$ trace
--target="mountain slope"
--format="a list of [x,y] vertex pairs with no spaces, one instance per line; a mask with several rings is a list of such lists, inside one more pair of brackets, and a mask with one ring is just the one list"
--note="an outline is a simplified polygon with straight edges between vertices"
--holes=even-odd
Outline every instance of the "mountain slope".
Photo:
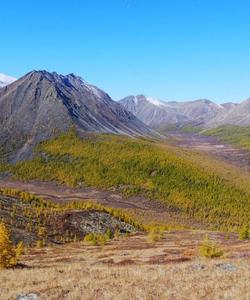
[[0,74],[0,88],[4,87],[4,86],[8,85],[13,82],[16,81],[16,78],[2,74]]
[[[212,224],[216,226],[237,227],[248,224],[250,219],[249,182],[245,183],[241,174],[242,181],[240,184],[236,183],[237,171],[232,177],[221,172],[214,160],[209,160],[209,166],[205,167],[206,163],[206,156],[202,157],[165,144],[161,144],[140,139],[133,139],[122,136],[109,135],[90,137],[81,140],[72,130],[39,145],[33,159],[8,166],[3,166],[1,170],[9,171],[22,181],[39,180],[48,182],[55,181],[73,188],[85,185],[103,189],[110,189],[114,191],[121,192],[127,197],[134,195],[140,195],[163,204],[176,213],[182,213],[203,223]],[[199,163],[201,158],[203,162]]]
[[120,103],[127,109],[133,113],[141,120],[146,124],[154,128],[165,127],[163,126],[174,124],[180,125],[181,124],[194,124],[198,125],[203,126],[208,122],[219,114],[227,110],[227,108],[221,105],[216,104],[209,100],[203,99],[198,100],[194,101],[182,102],[165,102],[154,99],[140,95],[138,96],[130,96],[120,100]]
[[177,111],[172,103],[165,103],[155,99],[141,95],[137,96],[129,96],[119,101],[126,109],[130,111],[142,121],[153,128],[157,128],[163,125],[169,124],[184,123],[190,121],[186,116],[182,114],[177,112]]
[[[237,146],[238,148],[246,150],[248,154],[250,150],[250,127],[245,126],[245,127],[234,125],[224,125],[211,129],[210,129],[202,133],[210,136],[214,136],[220,139],[221,140]],[[248,161],[245,165],[246,167],[248,162],[249,165],[249,154],[248,157]]]
[[153,132],[144,124],[122,106],[111,99],[106,93],[94,86],[87,83],[80,78],[72,74],[65,76],[43,71],[33,71],[3,89],[0,90],[0,124],[1,128],[0,137],[0,150],[3,146],[8,152],[15,153],[15,159],[22,159],[28,157],[31,153],[32,148],[39,142],[59,133],[67,130],[74,125],[78,130],[102,133],[107,133],[122,134],[132,136],[141,136],[145,135],[152,136]]
[[209,100],[205,99],[199,99],[199,100],[184,102],[177,102],[175,106],[178,112],[181,113],[187,117],[190,121],[190,122],[194,122],[198,124],[204,125],[210,120],[214,118],[219,114],[225,112],[226,108]]
[[237,105],[232,106],[231,105],[229,110],[227,110],[225,114],[219,114],[217,117],[213,119],[208,123],[208,127],[216,127],[224,125],[231,125],[246,126],[250,126],[250,99],[248,99],[244,101]]

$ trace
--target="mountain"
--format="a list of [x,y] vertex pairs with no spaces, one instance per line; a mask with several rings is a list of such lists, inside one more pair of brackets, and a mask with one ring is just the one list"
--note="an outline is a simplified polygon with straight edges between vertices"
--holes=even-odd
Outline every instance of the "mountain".
[[0,88],[4,87],[4,86],[8,85],[16,80],[16,78],[2,74],[0,74]]
[[171,104],[165,103],[157,99],[152,98],[141,95],[137,96],[129,96],[119,101],[125,108],[131,112],[136,116],[143,122],[149,126],[153,128],[157,128],[164,124],[172,124],[186,122],[189,120],[182,114],[178,113],[174,107]]
[[221,104],[221,105],[229,111],[229,109],[232,109],[236,107],[237,105],[238,107],[238,103],[229,102]]
[[137,96],[129,96],[119,101],[124,107],[133,113],[142,121],[153,128],[163,127],[167,125],[176,124],[188,124],[192,123],[194,124],[203,126],[204,125],[219,114],[228,109],[207,99],[202,99],[193,101],[183,102],[165,102],[152,98],[141,95]]
[[108,94],[96,87],[87,83],[79,77],[72,74],[65,76],[45,71],[32,71],[13,83],[0,90],[0,151],[2,147],[11,154],[15,153],[15,160],[23,159],[30,156],[33,148],[39,142],[45,140],[59,132],[63,132],[74,126],[80,131],[85,131],[103,133],[111,133],[132,136],[151,136],[155,133],[121,105],[110,98]]
[[230,108],[224,114],[220,114],[215,118],[210,121],[207,125],[208,128],[217,127],[223,125],[231,125],[246,126],[250,126],[250,99],[248,99],[238,104],[230,105]]

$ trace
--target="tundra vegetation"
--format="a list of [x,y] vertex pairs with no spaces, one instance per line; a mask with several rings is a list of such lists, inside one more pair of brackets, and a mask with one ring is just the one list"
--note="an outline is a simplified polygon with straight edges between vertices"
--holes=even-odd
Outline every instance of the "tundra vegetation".
[[199,251],[200,255],[205,257],[208,258],[215,258],[223,256],[224,252],[222,248],[213,240],[207,236],[206,236],[199,247]]
[[210,136],[214,136],[220,139],[220,140],[228,142],[246,150],[250,150],[250,127],[244,127],[232,125],[226,125],[211,129],[204,132],[203,133]]
[[[25,267],[13,270],[5,269],[0,272],[1,292],[0,299],[16,299],[18,294],[35,293],[42,299],[85,299],[90,300],[95,299],[99,300],[108,299],[129,300],[150,299],[154,300],[163,299],[230,299],[245,300],[250,298],[249,279],[250,272],[249,259],[249,244],[238,240],[236,234],[231,233],[228,240],[225,240],[225,235],[219,232],[213,232],[187,230],[181,231],[164,232],[164,239],[149,244],[144,233],[138,233],[125,238],[119,237],[110,241],[103,247],[87,242],[68,243],[51,247],[28,249],[21,262]],[[197,249],[206,234],[227,253],[227,256],[218,257],[213,259],[201,259]]]
[[250,226],[245,226],[241,228],[239,232],[239,239],[242,240],[248,240],[250,238],[249,227]]

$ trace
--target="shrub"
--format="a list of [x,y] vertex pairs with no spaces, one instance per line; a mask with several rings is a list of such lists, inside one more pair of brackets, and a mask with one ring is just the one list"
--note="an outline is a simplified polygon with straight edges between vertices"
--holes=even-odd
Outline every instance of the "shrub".
[[87,234],[84,238],[84,241],[89,242],[93,245],[95,245],[93,246],[97,245],[96,235],[93,233],[89,233],[91,234]]
[[164,230],[163,228],[159,227],[154,227],[150,229],[148,235],[148,241],[152,243],[156,242],[162,239],[163,238]]
[[38,240],[36,243],[36,247],[39,248],[41,248],[45,246],[45,241],[43,240]]
[[18,260],[18,259],[22,253],[21,250],[21,245],[19,245],[16,249],[12,242],[10,238],[9,230],[8,229],[4,223],[0,223],[0,269],[13,267],[17,264]]
[[46,233],[46,228],[42,227],[39,226],[37,232],[38,236],[40,237],[44,237]]
[[114,237],[120,237],[121,235],[121,233],[119,229],[116,229],[114,233]]
[[97,243],[98,245],[103,246],[106,244],[107,240],[107,239],[106,235],[99,234],[98,236],[97,234]]
[[24,245],[22,241],[18,243],[15,252],[16,250],[16,256],[19,257],[23,255],[24,253]]
[[206,236],[199,247],[199,251],[200,255],[201,255],[207,258],[212,258],[221,257],[224,253],[223,249],[218,245],[217,245],[215,241],[211,240],[210,238]]
[[244,228],[243,226],[239,232],[239,240],[245,240],[249,239],[250,235],[249,237],[249,226],[244,226]]
[[88,234],[84,237],[84,241],[89,242],[94,246],[99,245],[101,245],[102,246],[106,244],[107,240],[107,239],[106,235],[91,233],[89,234]]
[[108,229],[105,234],[105,237],[108,239],[106,240],[110,240],[114,237],[114,233],[109,229]]

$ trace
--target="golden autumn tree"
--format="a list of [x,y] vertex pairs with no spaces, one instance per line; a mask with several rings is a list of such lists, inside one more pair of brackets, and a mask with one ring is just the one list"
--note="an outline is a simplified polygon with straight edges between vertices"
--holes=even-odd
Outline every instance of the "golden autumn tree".
[[0,222],[0,269],[7,268],[14,266],[17,264],[18,255],[17,254],[15,247],[12,242],[10,238],[9,230],[3,222]]

